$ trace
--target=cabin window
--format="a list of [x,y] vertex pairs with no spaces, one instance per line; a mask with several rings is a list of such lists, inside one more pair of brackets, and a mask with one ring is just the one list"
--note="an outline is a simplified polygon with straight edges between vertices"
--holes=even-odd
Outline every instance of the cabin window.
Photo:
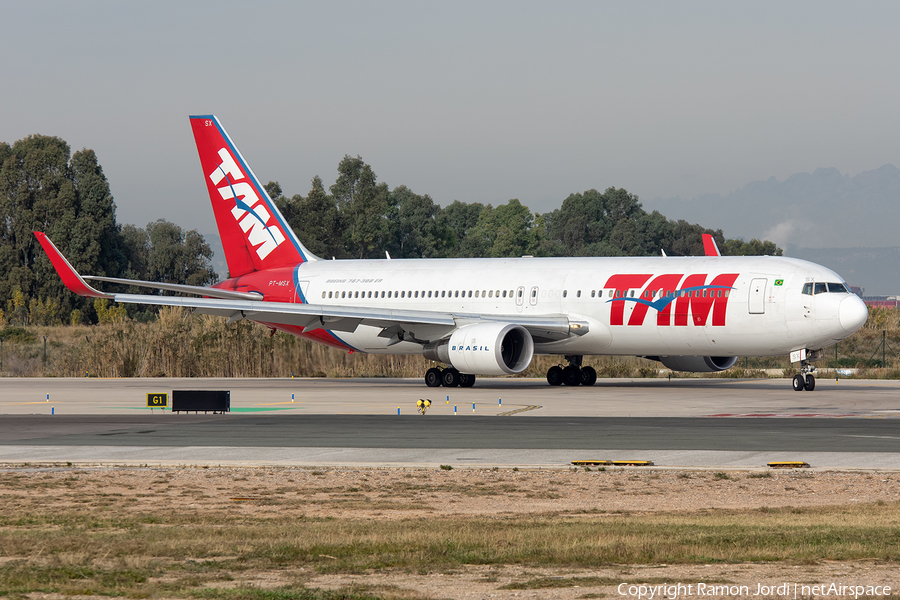
[[359,292],[357,292],[359,291],[355,292],[355,296],[353,297],[358,298],[359,298]]
[[390,298],[392,298],[392,292],[390,291],[387,292],[387,297]]
[[475,293],[475,297],[478,298],[479,296],[479,291],[476,290]]
[[493,294],[494,294],[493,290],[490,290],[488,293],[488,297],[491,298],[493,298]]
[[578,290],[576,293],[576,297],[580,298],[581,296],[581,290]]
[[346,296],[346,292],[341,292],[341,298],[345,298]]
[[705,288],[702,293],[702,295],[705,299],[707,296],[707,291]]
[[326,293],[324,290],[322,293],[322,297],[323,299],[326,298]]
[[634,298],[634,290],[631,290],[630,293],[630,297]]
[[567,290],[563,290],[562,295],[563,298],[567,297]]
[[332,297],[333,292],[332,294],[332,292],[328,292],[328,298],[331,299]]
[[730,290],[725,290],[724,293],[724,297],[727,298],[728,298],[730,294]]
[[722,295],[722,290],[718,290],[717,293],[717,297],[719,297],[719,299]]
[[613,296],[614,290],[609,290],[608,295],[608,297],[612,298]]

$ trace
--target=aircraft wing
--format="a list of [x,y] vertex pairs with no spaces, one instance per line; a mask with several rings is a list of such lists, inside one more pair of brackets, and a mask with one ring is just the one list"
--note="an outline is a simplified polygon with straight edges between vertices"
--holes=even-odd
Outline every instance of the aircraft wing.
[[[246,319],[274,325],[289,325],[303,328],[303,333],[318,329],[351,332],[361,325],[383,328],[382,337],[391,337],[401,331],[413,334],[404,338],[425,342],[443,338],[462,325],[481,322],[508,322],[524,326],[537,341],[553,341],[587,333],[589,323],[571,320],[567,315],[524,316],[520,315],[493,315],[370,307],[340,306],[261,301],[259,294],[237,292],[206,287],[156,283],[144,281],[101,277],[81,277],[46,235],[40,232],[34,232],[67,288],[78,295],[101,298],[127,303],[183,307],[198,313],[225,317],[231,322]],[[92,287],[84,279],[89,279],[208,296],[204,297],[168,296],[103,292]]]

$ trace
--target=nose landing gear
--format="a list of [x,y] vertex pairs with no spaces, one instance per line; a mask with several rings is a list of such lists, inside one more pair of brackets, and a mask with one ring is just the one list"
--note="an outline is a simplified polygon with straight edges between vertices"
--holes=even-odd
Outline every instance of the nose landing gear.
[[580,385],[591,386],[595,384],[597,379],[597,373],[592,367],[588,366],[582,367],[583,355],[568,355],[564,357],[569,363],[565,368],[560,365],[551,367],[547,373],[547,380],[550,385],[557,386],[564,384],[568,386],[575,386]]
[[801,374],[794,375],[792,384],[794,391],[813,391],[815,388],[815,376],[816,368],[808,364],[801,365]]

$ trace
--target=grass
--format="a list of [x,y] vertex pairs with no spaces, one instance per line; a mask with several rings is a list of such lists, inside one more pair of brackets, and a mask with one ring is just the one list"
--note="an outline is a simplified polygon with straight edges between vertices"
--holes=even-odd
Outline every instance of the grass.
[[[3,375],[19,376],[112,377],[288,377],[419,377],[433,363],[422,356],[397,356],[356,353],[350,354],[281,333],[270,337],[267,327],[245,321],[228,324],[221,318],[191,314],[178,308],[163,308],[156,320],[148,323],[129,321],[91,326],[51,326],[7,327],[0,331],[5,340],[3,348]],[[872,309],[867,324],[852,336],[840,342],[837,362],[833,347],[826,348],[824,361],[816,364],[821,367],[861,367],[856,378],[900,378],[900,356],[894,356],[894,349],[900,349],[900,309]],[[586,362],[596,369],[600,377],[659,377],[660,363],[636,357],[597,356],[586,358]],[[764,368],[791,369],[786,356],[745,359],[741,356],[736,367],[717,375],[723,377],[765,377]],[[564,361],[558,356],[536,356],[522,376],[544,377],[549,367]],[[880,368],[882,330],[887,331],[886,368]],[[43,360],[43,336],[48,338],[47,361]],[[696,376],[676,372],[673,377]]]
[[[147,469],[138,488],[128,492],[114,470],[71,469],[66,472],[0,473],[0,597],[23,598],[28,594],[48,594],[167,598],[305,599],[420,598],[414,592],[389,586],[348,586],[332,592],[316,589],[311,582],[320,575],[415,574],[452,573],[484,567],[531,572],[506,589],[606,586],[604,578],[588,577],[597,567],[657,564],[709,564],[763,562],[810,564],[833,560],[900,561],[900,504],[879,498],[873,503],[843,507],[773,508],[656,513],[622,511],[458,514],[428,509],[437,493],[450,503],[466,496],[513,495],[551,499],[566,485],[581,485],[593,476],[565,472],[535,475],[523,482],[510,471],[489,471],[491,480],[472,480],[456,469],[429,480],[411,472],[379,481],[377,470],[364,477],[347,477],[340,473],[324,481],[325,471],[226,469],[217,474],[199,469]],[[699,485],[744,486],[749,480],[715,482],[714,478],[694,477]],[[228,492],[212,498],[204,493],[221,482]],[[655,480],[654,474],[637,476],[622,473],[620,479]],[[778,478],[802,487],[794,475],[777,474]],[[313,505],[328,506],[327,510],[310,515]]]
[[[691,564],[779,561],[806,564],[827,560],[872,559],[894,561],[900,559],[900,504],[802,509],[711,511],[704,514],[657,514],[598,519],[549,516],[522,518],[449,517],[432,519],[370,520],[293,518],[289,519],[240,517],[223,523],[222,515],[193,512],[174,514],[164,511],[134,514],[112,507],[104,511],[64,511],[48,515],[37,509],[3,509],[0,518],[0,546],[10,560],[0,566],[0,595],[45,593],[146,596],[186,595],[211,597],[207,586],[254,573],[360,573],[384,569],[447,571],[467,565],[527,565],[572,568],[616,564],[678,563]],[[368,591],[348,596],[329,596],[303,590],[301,579],[280,590],[216,589],[219,598],[367,598]]]

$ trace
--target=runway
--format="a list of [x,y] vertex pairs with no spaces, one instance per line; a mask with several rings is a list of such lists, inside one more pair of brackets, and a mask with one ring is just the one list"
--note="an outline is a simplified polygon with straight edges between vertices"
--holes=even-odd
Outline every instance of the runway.
[[[604,380],[592,388],[552,388],[539,380],[479,380],[479,386],[470,390],[427,388],[417,380],[176,380],[0,379],[0,462],[96,462],[186,464],[244,464],[405,466],[419,465],[563,467],[578,459],[651,460],[658,466],[758,468],[773,460],[804,460],[815,467],[900,469],[900,383],[891,381],[821,381],[815,392],[793,392],[787,380],[682,379],[678,380]],[[225,415],[174,414],[146,409],[146,393],[176,389],[231,389],[233,412]],[[434,403],[425,416],[414,414],[415,400],[430,393]]]

